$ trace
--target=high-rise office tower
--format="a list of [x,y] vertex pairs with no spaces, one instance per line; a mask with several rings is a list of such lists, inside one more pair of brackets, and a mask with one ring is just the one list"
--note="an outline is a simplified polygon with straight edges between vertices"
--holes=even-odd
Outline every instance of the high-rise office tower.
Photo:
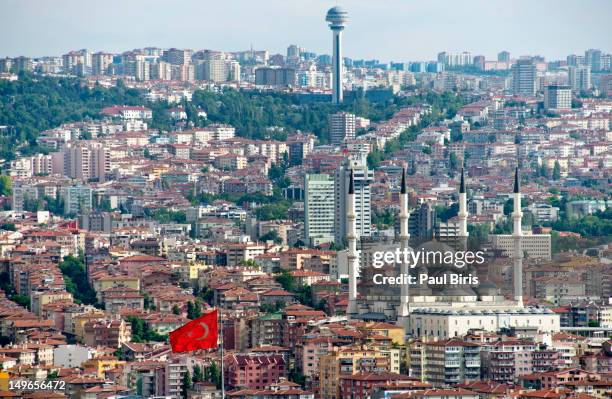
[[209,59],[202,61],[197,61],[195,72],[195,76],[197,80],[203,80],[215,82],[240,81],[240,76],[241,70],[240,65],[237,61],[225,59]]
[[305,217],[304,234],[306,243],[310,245],[316,245],[334,241],[334,212],[335,208],[334,193],[334,178],[326,174],[305,174],[304,193],[304,213]]
[[337,168],[335,175],[335,221],[334,234],[336,243],[341,243],[347,232],[346,219],[346,215],[347,211],[345,206],[347,201],[346,194],[348,192],[349,178],[352,170],[354,183],[354,199],[355,203],[354,208],[356,227],[356,233],[358,237],[366,237],[371,235],[371,195],[370,186],[373,181],[373,171],[367,169],[367,165],[357,161],[347,159],[344,164]]
[[166,61],[173,65],[185,65],[191,63],[192,50],[188,49],[180,49],[173,48],[166,50],[164,54]]
[[258,85],[282,87],[290,86],[294,86],[296,82],[296,70],[293,68],[267,67],[260,67],[255,70],[255,84]]
[[485,63],[486,61],[485,56],[480,55],[473,57],[473,63],[476,68],[480,70],[484,70],[485,68]]
[[348,21],[348,13],[340,7],[337,6],[330,9],[327,14],[326,19],[333,34],[333,58],[332,65],[333,71],[332,98],[332,102],[337,104],[343,102],[343,68],[342,45],[341,39],[342,33]]
[[287,49],[287,59],[296,58],[300,59],[301,54],[304,49],[303,49],[296,45],[289,45]]
[[416,244],[431,240],[434,236],[434,231],[436,219],[436,211],[434,206],[430,203],[424,203],[412,213],[409,222],[409,229],[410,239]]
[[63,167],[64,175],[76,179],[87,181],[91,179],[97,179],[101,182],[106,181],[107,176],[111,170],[110,153],[109,149],[100,143],[90,142],[82,142],[73,146],[67,147],[60,153],[58,153],[58,162],[63,162]]
[[534,60],[530,58],[528,59],[520,59],[512,66],[513,78],[513,93],[516,94],[528,96],[534,96],[536,92],[536,66]]
[[591,89],[591,71],[589,66],[570,66],[569,71],[568,78],[569,84],[574,91],[578,93],[583,91],[587,91]]
[[108,73],[108,68],[113,62],[113,54],[101,52],[97,52],[92,55],[92,75],[104,75]]
[[500,62],[506,62],[510,61],[510,53],[507,51],[503,51],[499,53],[498,52],[497,60]]
[[602,54],[601,50],[597,49],[588,49],[590,50],[585,51],[585,63],[590,66],[592,71],[597,72],[601,70],[601,62]]
[[544,94],[544,108],[548,110],[554,109],[555,110],[571,109],[571,101],[572,97],[571,92],[571,87],[564,85],[550,85],[545,87]]
[[354,114],[343,112],[332,114],[329,115],[329,121],[330,141],[332,145],[341,145],[345,139],[355,139],[356,121],[356,117]]

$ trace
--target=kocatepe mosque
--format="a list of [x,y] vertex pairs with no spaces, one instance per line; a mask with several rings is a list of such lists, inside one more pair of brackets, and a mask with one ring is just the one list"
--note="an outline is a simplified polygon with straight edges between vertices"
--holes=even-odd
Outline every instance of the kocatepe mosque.
[[[380,273],[380,269],[372,268],[372,254],[378,251],[415,250],[410,247],[408,198],[405,169],[402,173],[400,200],[400,235],[394,242],[378,243],[360,239],[359,252],[356,231],[355,194],[352,171],[349,181],[346,206],[347,230],[346,238],[348,246],[346,253],[349,281],[349,296],[347,312],[348,319],[392,321],[404,327],[407,334],[416,338],[429,337],[446,338],[464,335],[470,330],[498,331],[504,329],[511,329],[528,334],[544,334],[560,331],[560,317],[548,308],[524,307],[522,291],[523,258],[521,221],[522,221],[520,182],[518,167],[515,172],[514,184],[513,235],[514,247],[512,259],[513,267],[513,299],[509,300],[502,296],[497,286],[486,278],[479,279],[478,284],[421,284],[379,285],[373,284],[373,273]],[[418,251],[454,251],[458,249],[467,249],[467,200],[464,170],[462,168],[459,192],[459,228],[457,240],[458,244],[452,247],[447,244],[433,241],[419,246]],[[411,267],[405,262],[394,266],[388,276],[408,275],[415,276],[425,274],[436,277],[458,273],[455,265],[439,264],[416,265]],[[472,266],[461,270],[461,274],[477,273]],[[358,296],[358,282],[362,294]]]

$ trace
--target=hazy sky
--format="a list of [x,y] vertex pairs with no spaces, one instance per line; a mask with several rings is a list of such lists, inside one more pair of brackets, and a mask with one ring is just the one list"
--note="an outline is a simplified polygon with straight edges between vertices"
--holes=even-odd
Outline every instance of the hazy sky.
[[0,57],[24,55],[30,56],[59,55],[73,49],[102,50],[116,52],[147,46],[224,50],[228,51],[245,50],[252,44],[254,48],[284,53],[288,44],[296,44],[318,53],[329,53],[331,48],[331,34],[324,20],[327,9],[339,4],[348,11],[351,20],[345,31],[345,56],[353,58],[377,58],[383,61],[430,60],[440,51],[471,51],[474,55],[483,54],[490,60],[501,50],[508,50],[514,55],[542,54],[549,59],[563,58],[569,53],[583,53],[586,48],[600,48],[607,52],[612,51],[612,0],[337,0],[102,0],[0,0]]

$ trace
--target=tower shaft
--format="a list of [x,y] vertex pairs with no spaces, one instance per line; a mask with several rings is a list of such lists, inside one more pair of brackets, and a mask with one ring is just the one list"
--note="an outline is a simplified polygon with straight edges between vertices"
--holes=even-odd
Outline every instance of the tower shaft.
[[523,273],[522,225],[521,195],[520,190],[520,182],[517,166],[515,174],[515,179],[513,199],[514,203],[512,218],[513,218],[513,235],[514,243],[513,266],[513,276],[514,298],[519,306],[523,306],[523,285],[522,281]]
[[[402,252],[409,247],[409,219],[410,215],[408,211],[408,195],[405,191],[400,194],[400,243]],[[402,317],[409,317],[409,285],[407,282],[401,285],[401,292],[399,316]],[[408,276],[410,272],[410,266],[408,262],[404,261],[401,266],[401,272],[403,276]]]
[[333,55],[332,66],[333,70],[332,83],[332,101],[335,105],[343,102],[343,89],[342,85],[343,81],[343,73],[342,50],[342,29],[335,28],[337,29],[332,29],[333,35]]

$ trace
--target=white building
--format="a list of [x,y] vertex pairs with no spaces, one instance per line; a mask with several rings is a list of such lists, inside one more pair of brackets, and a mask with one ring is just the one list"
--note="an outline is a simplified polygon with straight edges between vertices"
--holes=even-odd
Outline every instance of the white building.
[[[526,234],[524,233],[521,239],[522,247],[523,250],[529,258],[550,260],[552,255],[551,248],[551,234]],[[514,249],[514,237],[510,234],[490,234],[492,247],[494,249],[501,250],[501,256],[510,257],[512,256]]]
[[334,189],[335,183],[332,176],[325,174],[307,174],[305,177],[304,192],[305,214],[305,239],[307,244],[315,245],[334,241],[335,192]]
[[571,105],[572,95],[570,86],[558,85],[550,85],[545,87],[544,94],[544,108],[547,110],[558,110],[571,109]]
[[76,214],[93,209],[92,208],[92,190],[90,187],[82,186],[61,187],[61,196],[64,201],[64,215]]
[[578,92],[586,91],[590,90],[592,86],[591,81],[591,70],[589,66],[573,66],[569,67],[568,76],[568,81],[573,91]]
[[534,96],[536,92],[536,63],[531,59],[520,59],[512,66],[513,78],[513,93],[519,95]]
[[475,307],[469,308],[427,309],[412,309],[410,316],[410,333],[416,337],[429,337],[448,338],[462,336],[472,329],[478,329],[492,332],[496,332],[503,328],[532,329],[542,333],[556,332],[560,331],[560,319],[558,315],[547,309],[510,307],[506,308],[492,306],[485,308]]
[[342,112],[329,115],[329,122],[330,142],[334,145],[339,145],[346,139],[351,140],[355,138],[356,122],[356,118],[354,114]]
[[337,169],[334,177],[335,205],[334,228],[335,242],[341,244],[347,232],[346,210],[347,194],[351,169],[353,170],[354,178],[355,202],[356,228],[356,233],[358,237],[369,237],[371,234],[371,197],[370,186],[374,178],[373,171],[369,170],[366,165],[357,161],[349,161]]
[[92,358],[95,352],[92,348],[86,346],[76,345],[60,345],[53,349],[53,365],[64,368],[75,368],[80,367],[82,363]]

